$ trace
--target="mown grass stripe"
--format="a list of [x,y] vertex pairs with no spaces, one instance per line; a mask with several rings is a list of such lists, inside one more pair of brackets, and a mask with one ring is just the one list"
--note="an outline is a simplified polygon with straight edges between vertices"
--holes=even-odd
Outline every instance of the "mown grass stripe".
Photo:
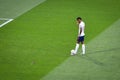
[[26,0],[22,1],[12,0],[13,1],[7,0],[3,0],[1,1],[0,2],[0,17],[10,18],[14,19],[25,13],[29,11],[33,8],[39,5],[40,4],[41,4],[47,0],[34,0],[36,1],[30,0]]

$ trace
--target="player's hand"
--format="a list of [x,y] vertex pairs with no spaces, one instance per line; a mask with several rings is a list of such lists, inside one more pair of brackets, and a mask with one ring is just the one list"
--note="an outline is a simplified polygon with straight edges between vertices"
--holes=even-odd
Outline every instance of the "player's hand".
[[78,34],[78,39],[80,36],[80,34]]
[[78,41],[79,37],[79,35],[77,38]]

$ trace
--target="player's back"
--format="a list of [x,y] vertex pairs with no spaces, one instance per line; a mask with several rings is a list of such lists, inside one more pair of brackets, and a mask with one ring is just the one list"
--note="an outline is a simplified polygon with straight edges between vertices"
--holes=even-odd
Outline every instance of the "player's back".
[[84,30],[85,28],[85,24],[82,20],[80,24],[79,23],[79,28],[82,29],[81,35],[79,36],[85,36]]

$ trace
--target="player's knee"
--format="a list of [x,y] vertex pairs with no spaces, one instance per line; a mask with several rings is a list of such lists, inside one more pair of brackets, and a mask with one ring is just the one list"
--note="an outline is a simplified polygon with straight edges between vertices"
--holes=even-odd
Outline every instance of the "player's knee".
[[77,41],[78,44],[81,44],[79,43],[81,42]]
[[82,41],[81,44],[84,44],[84,41]]

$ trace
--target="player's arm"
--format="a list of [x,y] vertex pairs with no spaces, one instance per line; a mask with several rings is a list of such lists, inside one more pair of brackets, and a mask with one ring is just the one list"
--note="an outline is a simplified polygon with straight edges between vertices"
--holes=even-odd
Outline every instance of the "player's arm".
[[80,28],[80,36],[82,32],[82,28]]
[[82,28],[81,27],[78,33],[78,38],[80,36],[82,32]]

